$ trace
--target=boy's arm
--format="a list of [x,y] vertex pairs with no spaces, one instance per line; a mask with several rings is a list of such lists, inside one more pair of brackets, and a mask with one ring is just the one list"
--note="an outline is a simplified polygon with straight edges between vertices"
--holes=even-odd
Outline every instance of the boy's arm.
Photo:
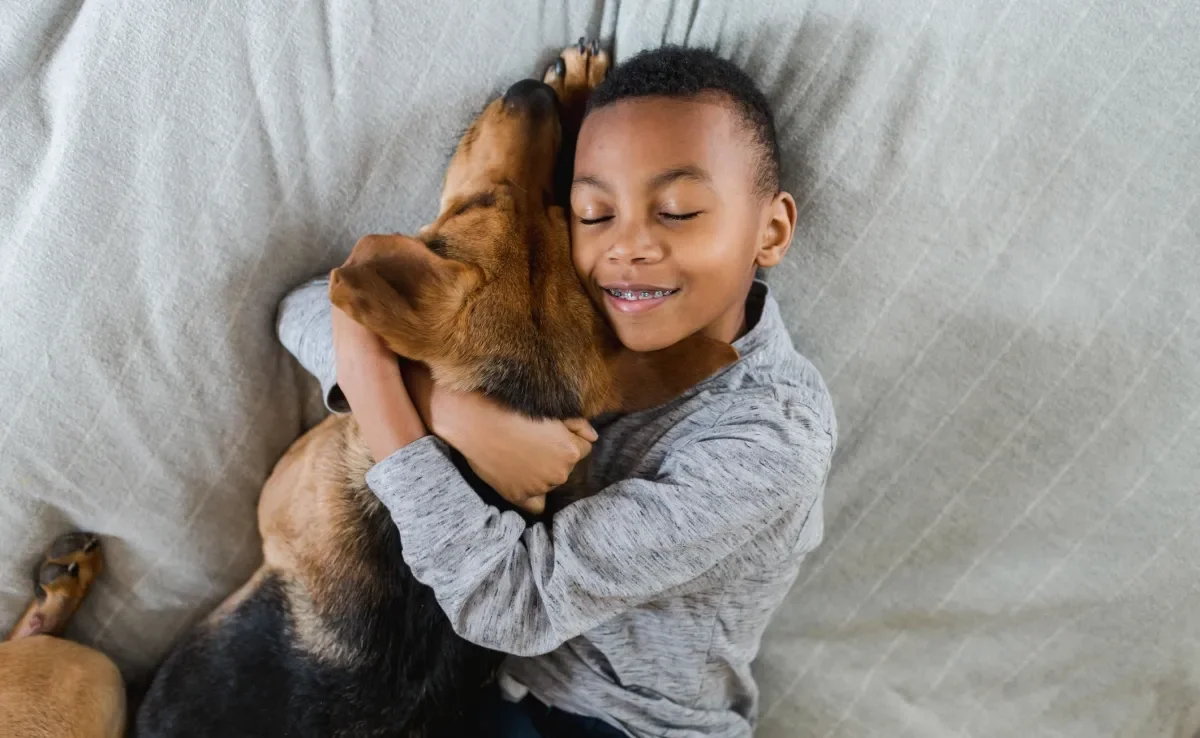
[[670,455],[656,479],[622,481],[559,512],[550,523],[527,527],[517,513],[503,513],[481,501],[456,471],[442,442],[428,436],[395,452],[368,472],[368,485],[389,509],[402,537],[405,558],[417,579],[431,587],[459,635],[474,643],[519,656],[542,654],[619,614],[700,576],[755,537],[789,509],[801,508],[805,516],[819,498],[834,445],[821,420],[804,406],[785,414],[780,408],[743,399],[706,432],[700,433]]
[[[459,393],[435,388],[423,366],[405,364],[405,383],[422,419],[430,430],[462,451],[477,474],[510,503],[537,513],[544,507],[544,496],[558,478],[565,477],[585,447],[595,440],[595,433],[585,421],[539,422],[505,411],[473,393]],[[277,317],[277,330],[281,343],[320,383],[325,404],[333,412],[348,412],[351,408],[338,382],[332,307],[328,294],[329,278],[317,278],[295,289],[281,303]],[[463,414],[490,427],[486,430],[458,422]],[[374,391],[389,392],[391,388],[383,384]],[[537,463],[528,463],[531,455]]]
[[332,307],[329,297],[329,277],[321,277],[313,280],[295,289],[284,298],[280,305],[277,316],[277,333],[282,344],[297,360],[303,367],[319,381],[326,406],[330,411],[342,413],[349,411],[349,406],[337,384],[335,356],[332,329]]

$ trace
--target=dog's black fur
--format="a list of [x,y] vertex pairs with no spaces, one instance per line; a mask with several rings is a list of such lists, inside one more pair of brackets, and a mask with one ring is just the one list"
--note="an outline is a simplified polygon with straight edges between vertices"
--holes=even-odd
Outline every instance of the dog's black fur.
[[[417,581],[404,561],[399,534],[389,514],[361,478],[348,480],[344,489],[355,524],[342,543],[353,548],[363,576],[325,589],[318,614],[303,613],[305,619],[319,618],[322,643],[319,655],[301,645],[294,608],[308,595],[280,575],[268,575],[252,593],[219,618],[196,627],[164,661],[141,701],[135,728],[138,738],[252,738],[294,736],[302,738],[466,738],[480,734],[479,718],[504,655],[469,643],[456,634],[431,589]],[[555,359],[555,346],[541,346],[534,354],[535,363],[499,362],[481,377],[481,390],[513,409],[534,417],[565,418],[581,416],[584,402]],[[465,479],[486,502],[502,510],[518,510],[527,521],[534,519],[511,505],[480,480],[457,452],[452,458]],[[430,249],[445,256],[455,245],[438,236],[426,242]],[[531,259],[544,244],[529,235]],[[570,170],[570,160],[560,156],[558,174]],[[572,496],[563,494],[555,500],[565,504]]]
[[[351,664],[330,665],[296,647],[284,584],[272,576],[221,620],[219,627],[202,627],[167,658],[143,700],[135,730],[139,738],[185,737],[226,738],[372,736],[404,738],[461,738],[474,735],[486,690],[504,655],[468,643],[456,635],[430,588],[418,583],[403,560],[399,534],[386,509],[364,485],[354,493],[362,512],[360,549],[378,587],[370,591],[353,585],[340,588],[337,613],[323,620],[336,640],[353,648]],[[502,509],[514,509],[470,473],[466,475],[484,498]]]

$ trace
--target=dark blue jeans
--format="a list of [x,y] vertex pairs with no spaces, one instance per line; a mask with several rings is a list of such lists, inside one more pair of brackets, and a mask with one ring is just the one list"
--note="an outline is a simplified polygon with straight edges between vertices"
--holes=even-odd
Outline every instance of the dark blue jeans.
[[530,696],[519,703],[506,702],[497,691],[481,715],[479,738],[627,738],[624,733],[599,720],[578,715],[547,707]]

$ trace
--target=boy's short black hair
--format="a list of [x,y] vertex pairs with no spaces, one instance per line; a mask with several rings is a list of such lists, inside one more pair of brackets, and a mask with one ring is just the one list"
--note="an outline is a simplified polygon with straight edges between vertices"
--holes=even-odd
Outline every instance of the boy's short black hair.
[[781,157],[772,113],[766,98],[749,75],[732,62],[724,59],[711,50],[669,45],[640,52],[611,70],[608,76],[592,93],[587,106],[587,113],[626,99],[653,96],[686,98],[712,92],[725,96],[744,123],[759,154],[760,162],[755,190],[763,196],[772,196],[780,190]]

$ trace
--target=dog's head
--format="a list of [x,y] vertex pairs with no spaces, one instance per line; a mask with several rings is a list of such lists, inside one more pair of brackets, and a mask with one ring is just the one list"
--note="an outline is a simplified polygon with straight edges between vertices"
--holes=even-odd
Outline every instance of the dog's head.
[[446,174],[439,217],[416,236],[371,235],[358,242],[347,264],[331,273],[332,302],[379,335],[396,354],[428,364],[437,381],[461,390],[481,390],[517,410],[536,417],[590,417],[606,411],[642,409],[666,402],[738,357],[731,345],[696,336],[662,351],[637,354],[622,348],[580,284],[571,260],[567,216],[552,193],[556,162],[563,136],[555,90],[542,82],[524,79],[491,103],[462,137]]

